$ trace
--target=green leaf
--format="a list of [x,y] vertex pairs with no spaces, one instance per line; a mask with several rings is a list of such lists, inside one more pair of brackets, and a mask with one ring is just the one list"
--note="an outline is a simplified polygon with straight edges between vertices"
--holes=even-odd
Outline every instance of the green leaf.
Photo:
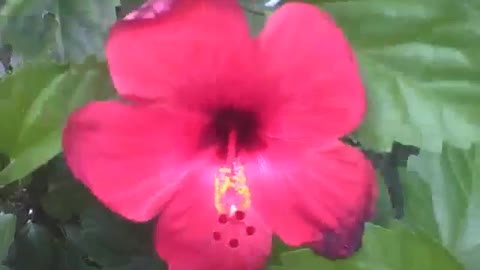
[[14,215],[10,214],[5,214],[0,212],[0,264],[7,257],[9,249],[14,239],[16,222],[16,218]]
[[250,32],[255,35],[259,33],[263,28],[266,19],[266,15],[262,12],[253,10],[245,10],[245,13],[247,17],[250,29]]
[[280,239],[278,237],[274,236],[272,239],[272,246],[271,255],[269,260],[270,264],[279,264],[281,261],[281,255],[286,252],[290,251],[295,250],[294,248],[287,245]]
[[34,1],[26,0],[8,0],[0,11],[0,31],[3,41],[12,45],[17,53],[29,60],[47,56],[63,62],[70,61],[82,62],[86,56],[94,54],[102,57],[104,40],[111,24],[116,20],[115,7],[120,4],[118,0],[38,0]]
[[152,256],[153,257],[136,257],[130,258],[130,263],[129,261],[126,265],[113,267],[107,267],[103,269],[106,270],[166,270],[167,268],[166,264],[164,263]]
[[47,229],[41,225],[30,222],[28,222],[20,231],[14,243],[12,250],[12,255],[10,259],[13,269],[18,270],[49,270],[54,269],[55,261],[56,248],[53,237]]
[[48,192],[41,198],[42,207],[49,215],[61,221],[66,221],[70,219],[74,216],[80,215],[83,209],[85,209],[90,201],[92,201],[93,197],[87,189],[87,188],[74,178],[71,172],[65,163],[62,154],[60,156],[52,160],[45,168],[46,175],[42,175],[48,182]]
[[146,1],[142,0],[120,0],[120,11],[119,18],[123,18],[124,17],[131,12],[136,9],[140,7]]
[[77,236],[78,245],[82,247],[85,253],[94,261],[105,267],[124,267],[131,263],[132,258],[139,257],[147,257],[154,256],[152,229],[151,224],[138,224],[132,223],[111,212],[99,204],[84,211],[81,217],[81,227],[80,235]]
[[58,270],[98,270],[98,268],[94,266],[89,265],[87,260],[88,256],[82,249],[80,242],[80,227],[77,225],[73,225],[69,224],[64,226],[63,230],[65,234],[65,240],[63,244],[63,248],[60,250],[59,259],[59,265]]
[[388,192],[388,190],[383,177],[380,173],[377,172],[378,196],[376,207],[376,211],[374,216],[372,222],[378,225],[387,226],[394,217],[394,213]]
[[263,1],[240,0],[238,0],[243,9],[248,20],[249,25],[251,33],[255,35],[259,33],[263,28],[267,15],[268,9],[264,7]]
[[480,32],[477,27],[480,23],[480,2],[475,0],[463,0],[459,1],[445,0],[359,0],[352,1],[331,0],[327,1],[309,1],[318,3],[333,15],[353,45],[359,60],[368,91],[369,108],[366,120],[357,132],[358,139],[367,147],[383,151],[389,150],[394,140],[406,145],[414,145],[433,152],[440,152],[443,142],[465,149],[480,139],[480,124],[478,120],[480,113],[480,53],[478,46],[480,42]]
[[459,258],[468,270],[477,269],[480,264],[480,235],[477,231],[480,227],[480,146],[476,145],[467,151],[445,145],[441,154],[422,151],[419,156],[411,157],[408,163],[408,171],[403,174],[403,183],[405,187],[405,194],[407,203],[405,221],[411,227],[422,230],[433,238],[437,239],[448,249]]
[[270,268],[277,270],[310,270],[314,269],[331,270],[442,270],[463,270],[462,266],[457,262],[453,256],[440,245],[421,234],[411,232],[407,230],[402,226],[395,224],[389,229],[373,225],[367,226],[363,248],[354,256],[345,260],[331,261],[319,256],[314,255],[311,251],[303,249],[285,253],[282,256],[283,267]]
[[113,96],[114,91],[105,64],[90,59],[85,63],[77,65],[67,65],[45,64],[29,65],[6,77],[0,83],[0,131],[0,151],[10,158],[9,164],[0,171],[0,186],[24,177],[41,165],[45,163],[59,153],[61,149],[61,135],[64,124],[69,113],[75,109],[94,99],[103,99]]
[[424,182],[417,174],[402,169],[400,172],[404,198],[405,203],[404,208],[405,215],[403,219],[404,222],[415,230],[420,230],[434,239],[439,239],[439,233],[434,214],[432,198],[429,184]]

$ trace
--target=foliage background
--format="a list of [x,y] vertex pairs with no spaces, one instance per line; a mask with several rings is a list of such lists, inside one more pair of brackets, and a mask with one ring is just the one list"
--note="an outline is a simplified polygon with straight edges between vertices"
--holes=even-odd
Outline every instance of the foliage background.
[[[365,123],[346,140],[362,149],[375,164],[381,189],[376,218],[368,225],[364,238],[364,247],[353,258],[333,262],[313,255],[306,249],[291,250],[276,239],[269,270],[310,270],[314,269],[379,270],[476,270],[480,264],[480,100],[480,0],[318,0],[311,2],[331,12],[354,46],[368,90],[369,110]],[[111,213],[103,207],[72,176],[63,161],[60,144],[61,131],[68,113],[91,100],[113,98],[114,92],[103,57],[103,41],[110,25],[118,18],[140,4],[141,0],[0,0],[0,173],[0,270],[146,270],[167,269],[152,250],[151,224],[133,224]],[[258,32],[271,10],[258,1],[242,0],[254,33]]]

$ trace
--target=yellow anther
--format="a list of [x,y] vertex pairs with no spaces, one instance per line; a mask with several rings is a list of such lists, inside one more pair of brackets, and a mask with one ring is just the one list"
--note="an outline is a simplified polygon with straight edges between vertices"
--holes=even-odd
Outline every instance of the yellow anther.
[[219,169],[219,173],[225,174],[230,173],[231,173],[231,169],[226,167],[222,167]]
[[236,161],[232,164],[231,168],[225,166],[220,168],[214,177],[215,181],[215,206],[218,212],[226,214],[232,209],[236,209],[244,211],[250,207],[251,203],[251,198],[250,191],[247,184],[247,179],[244,173],[244,167]]

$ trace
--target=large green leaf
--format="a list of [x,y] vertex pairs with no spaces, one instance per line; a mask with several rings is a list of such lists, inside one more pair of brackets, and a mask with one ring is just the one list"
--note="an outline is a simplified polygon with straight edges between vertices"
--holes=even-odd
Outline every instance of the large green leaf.
[[385,183],[384,177],[379,173],[377,173],[378,193],[378,197],[376,205],[376,211],[374,216],[372,222],[378,225],[387,226],[392,220],[394,216],[394,210],[391,203],[387,187]]
[[148,260],[153,265],[160,265],[159,261],[154,254],[152,231],[153,227],[151,223],[143,224],[136,224],[128,221],[111,212],[100,205],[95,205],[83,212],[81,216],[81,229],[77,237],[78,246],[82,247],[85,253],[94,261],[105,267],[110,267],[115,270],[118,267],[124,267],[128,269],[129,265],[134,266],[140,263],[147,263],[143,258]]
[[105,64],[90,60],[83,64],[75,65],[66,65],[46,64],[28,65],[0,81],[0,152],[7,155],[10,159],[9,164],[0,171],[0,187],[25,176],[60,152],[61,148],[61,134],[66,118],[71,111],[93,99],[103,99],[113,95],[113,88]]
[[468,148],[471,143],[480,140],[480,123],[478,119],[480,112],[480,53],[478,47],[480,43],[480,0],[356,0],[352,1],[336,0],[309,0],[318,3],[332,14],[350,39],[357,53],[368,90],[369,108],[366,120],[357,133],[362,144],[378,150],[388,150],[394,140],[407,145],[414,145],[431,151],[440,152],[442,143],[446,142],[462,148]]
[[98,267],[95,267],[95,265],[89,265],[89,261],[85,258],[87,258],[83,252],[83,251],[78,248],[72,243],[67,240],[63,247],[59,252],[58,270],[98,270]]
[[129,263],[123,266],[109,267],[103,268],[106,270],[166,270],[167,268],[165,263],[164,263],[152,256],[153,257],[133,257],[131,258]]
[[88,190],[80,181],[76,180],[65,163],[63,155],[60,155],[51,161],[40,171],[45,173],[40,176],[38,176],[39,171],[37,171],[37,177],[42,177],[44,180],[48,180],[48,189],[41,199],[42,209],[51,216],[61,221],[66,221],[76,216],[80,215],[82,211],[86,208],[93,199],[93,197]]
[[32,0],[8,0],[0,11],[0,31],[3,41],[13,45],[15,51],[22,54],[28,60],[44,56],[52,57],[57,60],[64,61],[72,60],[81,61],[87,56],[93,54],[101,56],[103,52],[103,45],[108,29],[116,19],[115,8],[119,4],[119,0]]
[[380,227],[372,225],[368,226],[366,232],[364,239],[364,246],[355,256],[346,260],[331,261],[315,255],[308,250],[298,250],[285,253],[282,256],[282,260],[283,266],[272,267],[271,270],[310,270],[314,269],[331,270],[437,270],[462,270],[463,268],[447,250],[427,237],[420,234],[413,233],[397,224],[390,229]]
[[68,224],[63,227],[65,238],[65,240],[63,244],[63,248],[61,249],[58,264],[58,270],[98,270],[99,268],[97,264],[92,261],[87,252],[83,249],[81,241],[81,227],[76,224]]
[[478,269],[480,262],[480,174],[480,146],[476,145],[468,150],[461,150],[445,145],[442,154],[426,152],[421,152],[419,156],[411,157],[408,164],[409,172],[404,173],[403,182],[407,204],[405,221],[412,227],[422,230],[438,240],[447,248],[458,257],[468,270]]
[[16,219],[14,215],[10,214],[5,214],[0,212],[0,265],[2,262],[6,257],[11,244],[13,243],[15,233]]
[[9,257],[9,261],[13,269],[18,270],[50,270],[54,269],[55,261],[55,256],[57,251],[53,236],[46,227],[29,221],[20,231],[12,247],[12,251]]

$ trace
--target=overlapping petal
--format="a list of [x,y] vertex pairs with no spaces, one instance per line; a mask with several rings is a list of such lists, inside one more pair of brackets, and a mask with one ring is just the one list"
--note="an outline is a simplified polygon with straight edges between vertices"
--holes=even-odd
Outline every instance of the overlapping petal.
[[286,101],[277,113],[278,117],[271,119],[268,132],[270,136],[283,139],[336,138],[341,137],[355,129],[363,118],[366,107],[366,97],[355,58],[346,38],[330,16],[313,5],[302,3],[287,3],[274,12],[269,18],[265,27],[258,38],[268,67],[265,73],[276,78],[277,83],[276,87]]
[[[271,245],[271,232],[254,210],[247,212],[244,223],[220,223],[218,214],[214,205],[214,183],[213,178],[218,167],[212,162],[214,154],[204,154],[203,159],[208,164],[203,164],[185,175],[185,180],[180,187],[180,191],[173,197],[162,212],[159,218],[156,233],[156,248],[159,255],[168,262],[170,270],[208,270],[217,269],[240,270],[259,270],[265,263],[270,253]],[[255,231],[252,235],[248,235],[246,230],[247,226],[255,226]],[[237,241],[238,246],[231,247],[229,241]],[[218,239],[214,240],[214,233],[218,234]]]
[[64,132],[63,143],[66,160],[74,175],[84,183],[93,193],[99,199],[114,211],[132,220],[139,221],[146,221],[155,216],[176,191],[180,182],[182,174],[189,170],[196,159],[195,153],[196,147],[195,143],[204,120],[200,116],[187,113],[174,112],[155,106],[137,106],[127,105],[114,101],[91,103],[73,114],[69,119]]
[[[253,205],[265,221],[287,244],[295,246],[310,244],[319,252],[330,257],[342,257],[342,253],[352,253],[360,243],[363,230],[363,223],[369,219],[372,213],[376,197],[376,183],[373,169],[369,161],[364,158],[362,153],[355,149],[340,142],[333,142],[329,145],[323,145],[319,147],[277,140],[269,142],[269,147],[264,153],[257,153],[247,157],[249,161],[245,166],[250,182]],[[349,232],[360,232],[354,235]],[[337,240],[332,241],[332,237]]]

